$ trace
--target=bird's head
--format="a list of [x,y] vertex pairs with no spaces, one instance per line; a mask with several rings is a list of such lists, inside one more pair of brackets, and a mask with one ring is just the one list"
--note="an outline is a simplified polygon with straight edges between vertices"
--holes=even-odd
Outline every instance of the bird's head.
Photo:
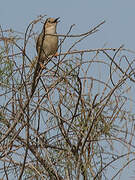
[[55,33],[56,33],[56,28],[57,24],[59,21],[59,17],[57,18],[48,18],[45,23],[45,29],[46,33],[50,34]]

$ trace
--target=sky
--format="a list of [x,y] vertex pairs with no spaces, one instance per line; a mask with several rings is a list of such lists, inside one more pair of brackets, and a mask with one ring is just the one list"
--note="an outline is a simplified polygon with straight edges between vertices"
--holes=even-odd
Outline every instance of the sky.
[[[77,34],[87,32],[91,28],[98,24],[104,20],[107,22],[100,27],[100,31],[95,34],[91,36],[82,44],[82,48],[87,47],[87,49],[104,47],[104,45],[107,47],[120,47],[123,43],[125,47],[134,51],[135,51],[135,0],[74,0],[30,0],[1,0],[0,9],[0,24],[3,29],[7,29],[11,28],[17,31],[24,32],[30,22],[40,15],[47,15],[47,17],[60,17],[60,22],[58,26],[58,33],[66,34],[71,25],[76,24],[72,32],[73,34]],[[125,176],[122,180],[127,179],[125,174]],[[39,33],[41,30],[39,28]]]
[[105,19],[106,22],[101,28],[100,32],[99,32],[91,38],[89,38],[89,48],[96,47],[101,47],[105,44],[109,46],[114,46],[116,47],[124,44],[126,48],[131,48],[129,49],[135,50],[134,42],[135,22],[134,24],[135,10],[134,11],[135,4],[134,0],[127,1],[129,0],[101,0],[103,1],[95,0],[66,0],[68,1],[62,0],[53,1],[51,0],[24,0],[20,1],[16,0],[1,0],[0,13],[0,23],[3,28],[12,28],[18,31],[24,31],[29,23],[33,20],[39,15],[45,14],[49,17],[60,17],[61,21],[58,27],[58,32],[61,33],[67,32],[67,30],[72,24],[76,24],[73,31],[75,34],[87,31],[90,28],[96,25]]

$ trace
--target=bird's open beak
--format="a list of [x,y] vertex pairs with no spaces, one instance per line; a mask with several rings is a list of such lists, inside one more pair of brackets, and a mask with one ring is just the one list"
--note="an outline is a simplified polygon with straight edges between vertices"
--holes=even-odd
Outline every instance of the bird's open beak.
[[58,23],[59,22],[61,21],[59,19],[61,18],[59,17],[57,18],[56,18],[54,22]]

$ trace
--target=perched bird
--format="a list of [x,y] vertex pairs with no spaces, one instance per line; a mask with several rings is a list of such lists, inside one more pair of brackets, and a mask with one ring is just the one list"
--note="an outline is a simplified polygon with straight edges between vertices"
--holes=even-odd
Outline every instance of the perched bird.
[[[59,18],[53,19],[55,18],[48,18],[45,23],[43,27],[43,29],[39,36],[38,37],[37,41],[36,46],[37,53],[41,61],[46,61],[48,56],[53,55],[55,55],[57,51],[58,47],[58,36],[51,36],[51,34],[55,34],[57,33],[56,30],[57,25]],[[50,35],[45,35],[48,34]]]
[[48,61],[48,57],[51,55],[55,56],[57,54],[58,46],[58,36],[53,35],[53,34],[57,34],[56,29],[59,18],[48,18],[45,22],[42,31],[38,37],[36,45],[36,48],[38,56],[37,64],[35,70],[32,85],[31,96],[32,96],[34,92],[38,82],[39,78],[39,73],[43,66],[44,62],[46,62]]

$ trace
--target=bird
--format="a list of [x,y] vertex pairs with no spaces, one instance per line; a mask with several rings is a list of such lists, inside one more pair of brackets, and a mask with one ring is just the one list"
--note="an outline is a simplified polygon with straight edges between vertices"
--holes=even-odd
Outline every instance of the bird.
[[[42,31],[38,37],[36,45],[36,48],[38,56],[40,56],[40,60],[42,61],[46,61],[48,56],[53,55],[55,55],[57,51],[58,47],[58,36],[53,36],[50,34],[57,34],[56,29],[59,18],[59,17],[57,18],[48,18],[45,23],[43,27]],[[46,35],[47,34],[49,35]]]
[[40,77],[38,77],[41,70],[44,66],[43,64],[48,62],[49,58],[47,57],[52,56],[57,56],[58,44],[58,38],[56,30],[58,22],[60,17],[56,18],[47,18],[42,29],[42,31],[39,35],[37,39],[36,46],[37,55],[38,55],[36,67],[34,73],[32,85],[31,96],[32,96],[34,92],[38,82],[39,78]]

